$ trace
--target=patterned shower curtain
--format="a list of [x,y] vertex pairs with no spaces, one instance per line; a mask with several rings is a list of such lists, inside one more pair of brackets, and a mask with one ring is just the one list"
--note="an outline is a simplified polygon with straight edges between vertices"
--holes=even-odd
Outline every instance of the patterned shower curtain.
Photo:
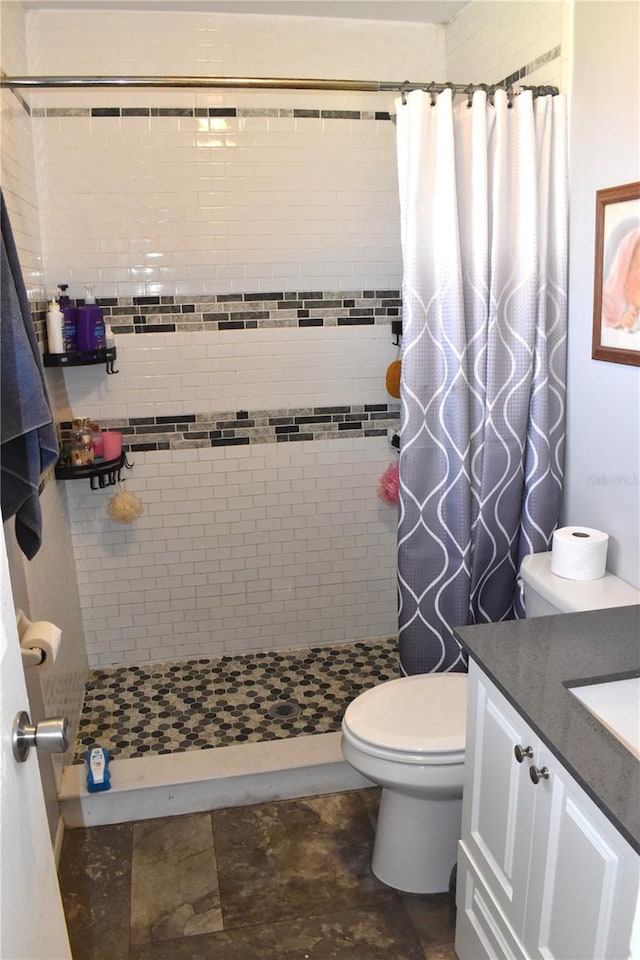
[[400,657],[403,673],[466,670],[465,660],[451,628],[469,623],[502,621],[521,614],[517,573],[523,555],[548,549],[558,519],[563,467],[566,346],[567,204],[566,117],[564,97],[519,93],[510,108],[505,91],[495,91],[492,104],[482,89],[455,105],[448,89],[432,104],[430,95],[418,90],[397,103],[397,150],[403,250],[403,328],[400,453],[400,503],[398,556]]

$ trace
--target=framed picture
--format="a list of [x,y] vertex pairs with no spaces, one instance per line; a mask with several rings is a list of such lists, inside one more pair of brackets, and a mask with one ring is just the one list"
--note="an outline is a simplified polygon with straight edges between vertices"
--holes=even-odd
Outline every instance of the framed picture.
[[628,184],[596,191],[595,273],[592,354],[593,359],[640,366],[640,181]]

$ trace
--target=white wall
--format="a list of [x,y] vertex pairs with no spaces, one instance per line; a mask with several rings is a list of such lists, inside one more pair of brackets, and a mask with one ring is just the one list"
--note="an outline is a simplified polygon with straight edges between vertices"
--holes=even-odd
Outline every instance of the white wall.
[[636,587],[640,587],[640,369],[591,359],[593,300],[595,191],[640,179],[640,6],[631,2],[578,2],[575,7],[574,67],[571,136],[571,210],[567,473],[564,496],[563,522],[567,524],[586,524],[610,533],[608,568]]

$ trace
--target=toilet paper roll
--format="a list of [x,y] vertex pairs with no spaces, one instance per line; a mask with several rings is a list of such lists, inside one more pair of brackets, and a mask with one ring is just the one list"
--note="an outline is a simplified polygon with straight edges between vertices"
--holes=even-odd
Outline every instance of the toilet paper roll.
[[42,670],[48,670],[53,666],[60,650],[61,638],[61,630],[53,623],[46,621],[36,621],[29,625],[20,638],[20,645],[23,650],[32,650],[36,648],[42,650],[45,656],[44,661],[38,666]]
[[571,526],[555,530],[552,541],[551,572],[566,579],[587,581],[598,579],[605,575],[609,535],[603,532],[589,527]]
[[20,643],[26,630],[32,625],[32,621],[28,619],[22,610],[18,608],[15,612],[16,616],[16,622]]

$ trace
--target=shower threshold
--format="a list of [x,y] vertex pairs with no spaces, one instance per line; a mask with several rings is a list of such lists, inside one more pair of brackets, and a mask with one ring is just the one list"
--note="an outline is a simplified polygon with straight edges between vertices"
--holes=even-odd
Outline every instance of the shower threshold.
[[342,759],[339,732],[252,743],[246,743],[199,751],[116,760],[111,761],[111,790],[99,793],[89,793],[86,788],[86,775],[84,765],[74,764],[64,768],[59,795],[60,812],[67,828],[95,826],[175,815],[276,800],[324,794],[372,786]]

